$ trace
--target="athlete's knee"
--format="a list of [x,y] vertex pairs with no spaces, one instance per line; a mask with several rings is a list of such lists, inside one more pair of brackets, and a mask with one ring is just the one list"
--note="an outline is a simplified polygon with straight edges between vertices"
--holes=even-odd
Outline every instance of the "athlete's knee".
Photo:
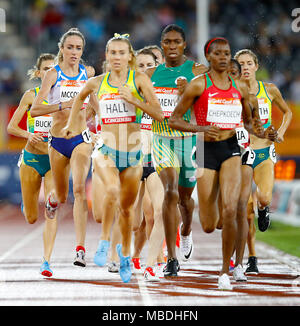
[[118,186],[116,185],[109,185],[105,188],[106,198],[107,200],[112,201],[117,201],[120,196],[120,190]]
[[93,214],[92,214],[94,219],[96,223],[102,223],[102,215],[98,212],[95,210],[93,210]]
[[132,206],[128,206],[124,207],[124,206],[119,208],[120,213],[120,217],[122,217],[122,218],[127,220],[131,218],[132,216],[133,211],[133,207]]
[[215,231],[216,227],[217,226],[207,223],[202,223],[202,228],[205,233],[211,233]]
[[56,197],[58,202],[61,204],[62,204],[66,203],[68,196],[68,194],[66,193],[57,193]]
[[213,233],[216,228],[216,223],[214,222],[214,218],[209,216],[206,216],[206,218],[200,218],[201,225],[204,232],[207,233]]
[[29,224],[33,224],[37,221],[38,217],[37,214],[31,213],[25,215],[26,220]]
[[165,191],[165,200],[169,202],[174,202],[178,203],[179,199],[179,194],[177,189],[172,187],[168,187]]
[[237,211],[237,205],[236,205],[233,203],[229,203],[224,205],[223,204],[222,210],[223,222],[224,224],[227,220],[231,220],[231,219],[236,217]]
[[73,187],[73,193],[75,198],[81,197],[85,198],[86,196],[85,184],[84,184],[78,183],[80,184],[74,184]]
[[262,194],[259,196],[259,200],[258,200],[261,207],[265,207],[270,205],[272,197],[272,194],[270,193],[265,193],[267,194]]

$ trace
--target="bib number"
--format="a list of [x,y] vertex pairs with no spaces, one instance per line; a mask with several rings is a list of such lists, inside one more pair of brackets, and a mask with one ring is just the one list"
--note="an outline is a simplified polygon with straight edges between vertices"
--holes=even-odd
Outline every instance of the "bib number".
[[48,150],[51,146],[52,136],[49,130],[48,137]]
[[249,147],[246,148],[248,149],[245,149],[242,155],[242,164],[245,165],[253,165],[256,155],[254,151]]
[[209,98],[208,101],[207,122],[210,122],[215,125],[222,129],[226,130],[227,129],[231,129],[235,128],[240,124],[241,120],[242,107],[241,103],[239,99],[229,98]]
[[84,142],[90,144],[88,143],[92,143],[92,139],[90,134],[89,129],[87,129],[83,131],[82,134],[82,135]]
[[269,113],[270,115],[268,103],[266,98],[260,98],[258,99],[259,109],[259,115],[261,120],[263,124],[266,124],[268,122],[269,118]]
[[155,92],[159,101],[161,107],[165,118],[169,118],[172,114],[177,104],[178,100],[178,89],[174,88],[162,87],[155,87]]
[[20,167],[21,166],[23,159],[24,153],[24,149],[23,149],[19,157],[17,165],[20,169]]
[[246,148],[249,144],[249,134],[247,130],[243,127],[239,127],[237,128],[236,129],[236,134],[239,146]]
[[101,98],[99,102],[100,106],[101,114],[101,119],[103,124],[109,124],[130,123],[136,121],[136,111],[135,106],[121,99],[119,94],[107,94]]
[[273,144],[270,146],[269,153],[270,158],[274,164],[277,162],[277,158],[274,144]]

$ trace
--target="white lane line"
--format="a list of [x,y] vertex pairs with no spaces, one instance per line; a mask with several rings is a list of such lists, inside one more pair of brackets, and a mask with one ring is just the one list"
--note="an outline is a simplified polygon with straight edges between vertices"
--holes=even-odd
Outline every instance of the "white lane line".
[[144,279],[143,274],[139,274],[141,273],[135,275],[138,281],[139,291],[140,291],[143,303],[146,306],[153,306],[154,304],[152,300],[149,292],[147,286],[146,282]]
[[[34,239],[42,234],[43,232],[45,222],[42,223],[42,224],[37,227],[23,238],[19,241],[6,252],[2,255],[0,257],[0,262],[4,261],[6,259],[10,256],[15,252],[30,242]],[[63,219],[67,214],[67,212],[64,213],[66,214],[60,214],[63,216],[58,216],[59,221],[62,221]]]
[[265,255],[266,254],[271,257],[275,260],[279,262],[279,263],[287,266],[297,273],[299,276],[300,274],[300,259],[297,257],[290,255],[271,246],[265,243],[257,241],[257,246],[260,251]]
[[21,240],[19,241],[6,252],[2,255],[0,257],[0,262],[4,261],[6,259],[10,256],[15,252],[37,237],[38,236],[40,236],[43,231],[44,225],[44,223],[43,223],[34,230],[27,235]]

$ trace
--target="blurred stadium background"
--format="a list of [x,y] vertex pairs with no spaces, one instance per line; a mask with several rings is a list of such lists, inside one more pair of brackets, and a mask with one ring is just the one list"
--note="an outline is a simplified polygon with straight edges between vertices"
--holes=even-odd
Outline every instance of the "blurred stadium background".
[[[277,85],[293,111],[293,120],[286,134],[284,143],[276,145],[278,160],[275,169],[276,180],[272,209],[278,217],[287,222],[300,225],[300,66],[300,32],[293,31],[292,24],[295,19],[292,15],[292,10],[300,6],[299,2],[295,0],[177,0],[127,0],[113,1],[91,0],[0,0],[0,7],[5,11],[5,31],[0,31],[0,203],[20,204],[21,197],[17,163],[20,152],[26,141],[7,134],[6,127],[24,91],[37,85],[28,81],[26,73],[33,66],[38,55],[42,52],[58,53],[57,43],[61,35],[71,27],[78,27],[85,35],[87,43],[84,54],[84,60],[95,68],[97,74],[101,72],[105,43],[115,33],[130,33],[130,38],[136,50],[146,45],[155,44],[159,45],[161,31],[167,24],[176,23],[185,29],[187,37],[187,56],[203,63],[201,56],[206,37],[223,36],[230,40],[233,54],[240,49],[249,48],[259,55],[260,65],[257,77],[262,80],[273,82]],[[273,109],[273,124],[278,127],[281,117],[279,110]],[[207,3],[207,13],[201,12],[202,5]],[[25,116],[20,125],[26,129]],[[202,21],[206,16],[208,23]]]

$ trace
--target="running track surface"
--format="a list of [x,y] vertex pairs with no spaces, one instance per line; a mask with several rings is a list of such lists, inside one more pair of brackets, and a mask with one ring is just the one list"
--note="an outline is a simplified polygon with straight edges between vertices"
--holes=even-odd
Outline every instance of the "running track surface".
[[[8,205],[0,205],[0,306],[185,306],[291,306],[300,305],[300,259],[287,255],[261,243],[257,243],[256,247],[260,274],[256,276],[248,276],[248,281],[241,283],[234,282],[232,277],[233,291],[218,291],[217,283],[219,271],[221,267],[221,231],[216,231],[211,234],[205,234],[202,230],[195,213],[193,228],[194,251],[190,262],[181,262],[181,269],[177,278],[173,279],[163,279],[159,282],[151,283],[144,281],[142,274],[134,274],[131,281],[125,285],[121,280],[119,274],[109,273],[106,267],[98,267],[93,262],[93,257],[97,247],[102,224],[97,224],[89,215],[86,240],[86,255],[87,267],[83,268],[74,266],[73,261],[75,254],[75,234],[72,213],[72,206],[67,204],[60,213],[57,236],[51,260],[51,267],[54,273],[52,278],[43,277],[39,273],[43,251],[42,233],[43,229],[43,209],[40,207],[41,216],[35,224],[29,225],[25,220],[18,206]],[[141,259],[142,265],[145,261],[146,246]]]

